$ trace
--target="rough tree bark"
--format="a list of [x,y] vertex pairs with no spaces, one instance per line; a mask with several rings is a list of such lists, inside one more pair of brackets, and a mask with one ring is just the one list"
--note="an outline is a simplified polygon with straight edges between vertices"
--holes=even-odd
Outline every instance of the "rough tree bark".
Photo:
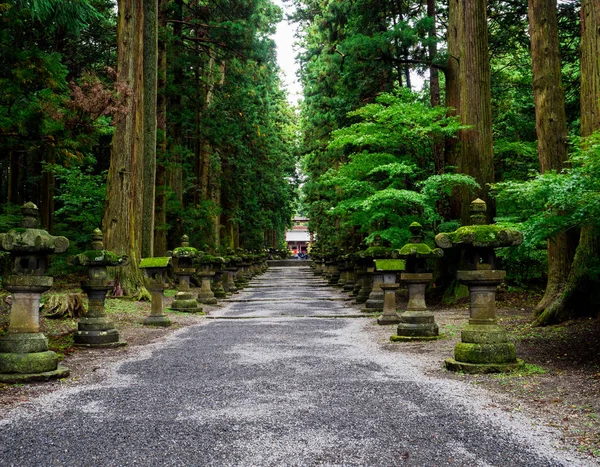
[[[538,325],[545,325],[563,321],[581,316],[596,315],[600,304],[600,284],[597,279],[591,276],[590,272],[600,267],[600,235],[592,227],[582,227],[579,243],[564,291],[534,322]],[[600,0],[583,0],[581,4],[581,44],[580,48],[581,64],[581,136],[585,137],[600,129]]]
[[104,241],[106,248],[120,255],[128,255],[131,261],[128,266],[121,268],[119,280],[122,288],[126,294],[140,298],[150,298],[149,292],[145,289],[143,275],[137,266],[141,257],[141,243],[142,231],[141,226],[143,199],[143,82],[143,15],[142,0],[118,0],[117,46],[117,57],[118,63],[117,80],[126,84],[133,90],[128,102],[130,112],[115,127],[111,150],[111,159],[107,179],[107,190],[105,210],[103,221]]
[[166,126],[167,116],[167,97],[166,93],[167,77],[167,43],[166,34],[167,16],[166,9],[168,0],[159,0],[158,9],[158,29],[159,33],[158,40],[157,109],[157,150],[155,214],[154,249],[155,256],[166,256],[167,246],[166,226],[167,224],[166,211],[167,169],[165,165],[167,154],[167,130]]
[[[463,4],[459,9],[459,21],[463,27],[460,58],[460,115],[462,123],[471,127],[460,132],[460,160],[458,166],[459,172],[472,176],[481,186],[477,196],[486,202],[488,207],[488,221],[492,220],[495,214],[495,202],[489,195],[489,184],[494,182],[494,167],[493,152],[489,54],[488,45],[488,29],[486,13],[487,0],[460,0]],[[469,221],[469,207],[471,200],[468,192],[462,191],[461,219],[464,225]]]
[[[428,48],[429,59],[432,63],[435,59],[437,54],[436,33],[436,0],[427,0],[427,16],[432,19],[433,25],[429,35],[430,43]],[[440,106],[441,103],[440,92],[439,73],[437,67],[432,64],[429,68],[430,78],[430,102],[432,107]],[[433,150],[435,169],[438,174],[444,172],[444,144],[438,137],[433,144]]]
[[[538,155],[540,166],[540,171],[544,173],[550,170],[560,171],[568,157],[568,133],[566,121],[564,94],[562,83],[558,36],[557,0],[529,0],[528,9],[532,62],[534,99],[536,112],[536,130],[538,141]],[[577,238],[564,231],[547,240],[548,254],[548,280],[544,296],[536,308],[535,312],[538,316],[554,301],[559,297],[565,287],[577,244]]]
[[155,194],[156,172],[157,109],[158,24],[158,0],[143,0],[143,88],[143,127],[144,131],[143,160],[143,196],[141,253],[143,257],[154,257]]

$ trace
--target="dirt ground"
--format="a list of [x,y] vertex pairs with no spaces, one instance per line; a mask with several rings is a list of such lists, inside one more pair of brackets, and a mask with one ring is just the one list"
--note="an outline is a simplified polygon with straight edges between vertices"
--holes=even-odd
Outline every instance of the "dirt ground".
[[[500,396],[494,401],[508,412],[523,412],[532,417],[540,424],[551,426],[563,432],[563,444],[600,460],[600,319],[586,319],[543,328],[535,328],[530,325],[533,307],[539,298],[539,294],[522,292],[503,292],[498,295],[498,314],[500,322],[508,331],[510,338],[516,345],[518,357],[526,362],[524,369],[516,373],[497,375],[470,375],[449,372],[443,369],[443,360],[452,356],[455,343],[460,339],[460,329],[467,323],[468,307],[466,302],[452,308],[437,306],[432,307],[444,338],[434,342],[390,343],[389,337],[396,329],[392,326],[373,326],[373,336],[389,351],[413,353],[428,357],[430,374],[439,377],[457,379],[492,390]],[[150,304],[122,299],[107,299],[107,313],[113,320],[127,346],[109,349],[89,349],[72,347],[73,332],[76,328],[76,321],[69,319],[54,320],[42,319],[42,330],[50,339],[51,348],[63,357],[61,364],[70,368],[70,377],[61,380],[26,384],[0,384],[0,419],[6,416],[10,409],[39,395],[54,391],[64,386],[98,382],[105,372],[98,371],[128,357],[134,348],[152,343],[179,328],[203,322],[207,319],[204,315],[168,312],[173,324],[170,328],[154,328],[140,325],[141,321],[149,314]],[[5,296],[0,295],[0,329],[5,329],[8,323],[8,306]],[[216,307],[204,306],[209,315]],[[166,305],[173,299],[167,296]],[[175,291],[166,291],[172,296]]]

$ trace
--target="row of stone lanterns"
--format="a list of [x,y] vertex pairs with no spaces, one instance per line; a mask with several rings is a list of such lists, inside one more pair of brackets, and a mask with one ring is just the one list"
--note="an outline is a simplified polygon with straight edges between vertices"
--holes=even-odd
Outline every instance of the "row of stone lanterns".
[[[496,317],[495,298],[497,286],[504,280],[506,272],[496,269],[495,248],[517,246],[522,242],[523,238],[520,232],[495,225],[486,225],[486,203],[478,198],[471,205],[471,225],[462,227],[451,233],[438,234],[435,239],[438,248],[432,249],[423,242],[422,228],[417,222],[410,225],[411,237],[409,243],[399,250],[383,247],[377,240],[364,251],[338,258],[333,252],[326,253],[317,249],[311,252],[314,273],[325,277],[330,285],[355,284],[351,293],[357,304],[365,303],[364,312],[382,312],[377,322],[382,325],[397,324],[397,334],[391,337],[392,341],[430,340],[439,338],[439,330],[432,312],[428,310],[425,300],[425,290],[434,277],[427,269],[427,260],[434,260],[444,255],[442,249],[462,248],[466,269],[457,271],[457,280],[468,286],[470,301],[470,321],[461,334],[461,341],[456,345],[454,358],[447,359],[445,363],[449,370],[476,373],[510,371],[521,363],[516,358],[515,345],[508,342],[505,330],[498,325]],[[399,288],[398,275],[408,290],[408,303],[405,311],[398,314],[395,303],[395,292]]]
[[[38,209],[33,203],[26,203],[21,209],[23,217],[21,226],[0,235],[0,250],[10,253],[11,271],[3,280],[3,285],[13,295],[8,331],[0,336],[0,382],[15,382],[47,379],[67,376],[70,370],[58,365],[58,355],[48,349],[48,340],[40,331],[40,302],[42,293],[50,289],[54,278],[45,275],[50,254],[66,252],[70,242],[64,237],[56,237],[39,228]],[[214,281],[216,294],[222,297],[245,285],[249,278],[266,270],[266,255],[248,254],[242,251],[227,259],[205,255],[189,246],[188,238],[184,236],[181,246],[173,251],[174,271],[179,280],[179,291],[174,302],[180,305],[173,308],[185,311],[201,311],[198,303],[216,304],[215,293],[211,289],[210,278],[216,276],[227,279]],[[114,287],[114,282],[108,279],[107,267],[126,266],[130,259],[105,250],[101,231],[97,229],[93,232],[91,249],[70,259],[71,263],[88,267],[88,279],[82,282],[81,286],[88,296],[88,309],[86,315],[80,319],[74,338],[75,345],[93,348],[125,345],[105,311],[106,293]],[[145,325],[168,326],[172,323],[164,313],[164,294],[170,257],[143,258],[139,266],[145,272],[148,279],[147,284],[152,296],[151,315],[144,320]],[[196,272],[194,261],[199,259],[202,286],[198,300],[188,291],[190,276]],[[227,293],[220,283],[226,284]],[[236,283],[236,275],[242,278]]]

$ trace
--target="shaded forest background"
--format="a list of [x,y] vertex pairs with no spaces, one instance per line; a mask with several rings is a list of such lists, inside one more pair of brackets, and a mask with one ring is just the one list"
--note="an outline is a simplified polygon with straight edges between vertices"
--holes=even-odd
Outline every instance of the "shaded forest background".
[[[499,252],[513,285],[546,287],[546,294],[536,310],[539,325],[597,313],[600,302],[600,168],[598,146],[600,79],[597,2],[537,0],[522,2],[491,0],[287,0],[296,9],[291,18],[298,28],[300,77],[305,93],[298,110],[289,107],[279,74],[271,35],[283,12],[269,0],[161,1],[51,0],[14,0],[0,3],[0,204],[0,232],[17,224],[19,204],[31,200],[40,207],[43,227],[70,238],[74,250],[86,248],[93,229],[102,224],[108,248],[135,258],[164,255],[186,232],[192,245],[224,253],[226,249],[280,247],[292,214],[299,208],[308,216],[320,252],[334,256],[356,251],[378,236],[397,248],[409,240],[408,224],[419,220],[432,235],[454,229],[468,220],[467,204],[476,196],[487,200],[492,220],[524,230],[526,241],[521,247]],[[412,85],[416,74],[426,78],[421,90]],[[298,196],[298,163],[302,169],[302,190]],[[129,290],[136,293],[134,270]]]

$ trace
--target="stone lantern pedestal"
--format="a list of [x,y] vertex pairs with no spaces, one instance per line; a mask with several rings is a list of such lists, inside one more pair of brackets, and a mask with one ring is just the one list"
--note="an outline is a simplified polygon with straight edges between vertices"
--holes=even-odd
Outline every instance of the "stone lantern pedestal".
[[372,272],[374,271],[374,267],[365,267],[360,268],[358,272],[360,287],[355,298],[354,303],[359,304],[365,303],[369,298],[372,288],[373,281],[372,276]]
[[178,277],[179,281],[178,286],[178,291],[170,307],[172,310],[195,313],[202,312],[202,308],[199,306],[194,293],[193,294],[190,288],[190,277],[195,272],[195,268],[175,268],[175,273]]
[[368,298],[365,303],[365,308],[361,309],[361,312],[368,313],[373,313],[382,312],[384,307],[384,291],[382,287],[384,280],[384,276],[382,272],[377,270],[374,268],[370,275],[372,279],[372,288],[369,294]]
[[235,284],[235,274],[238,268],[231,266],[224,268],[223,279],[223,287],[226,293],[226,294],[230,294],[239,293],[239,292]]
[[407,284],[409,300],[406,311],[400,314],[400,317],[396,335],[390,337],[390,341],[431,340],[440,338],[438,325],[435,322],[434,314],[428,310],[425,300],[425,292],[427,285],[431,282],[433,275],[429,273],[401,273],[401,281]]
[[399,322],[400,318],[396,310],[396,297],[395,293],[400,285],[397,281],[397,275],[404,267],[404,260],[376,260],[376,268],[383,273],[383,282],[380,286],[384,293],[383,314],[377,319],[377,323],[381,325],[397,324]]
[[12,302],[8,332],[0,337],[0,383],[15,383],[65,377],[69,375],[69,369],[58,365],[58,357],[55,352],[48,350],[48,339],[40,332],[39,309],[41,294],[51,288],[53,281],[52,277],[44,276],[48,263],[48,254],[61,253],[67,250],[69,243],[65,237],[54,237],[44,230],[38,228],[38,208],[32,203],[26,203],[21,209],[23,216],[21,227],[0,235],[0,250],[9,251],[13,265],[11,273],[4,278],[3,285],[12,294]]
[[227,272],[220,266],[219,269],[215,270],[215,275],[213,281],[213,286],[212,290],[214,295],[216,299],[222,299],[227,297],[227,293],[224,288],[224,279],[227,275]]
[[455,345],[455,357],[445,360],[446,367],[453,371],[463,371],[469,373],[479,373],[502,372],[513,370],[522,363],[516,357],[515,344],[508,342],[506,330],[497,324],[495,298],[497,288],[503,281],[507,272],[500,270],[477,270],[473,271],[457,271],[457,279],[468,287],[470,303],[470,317],[468,325],[461,331],[461,341]]
[[198,303],[209,305],[213,305],[217,304],[217,300],[212,292],[210,282],[215,273],[211,268],[211,264],[203,264],[200,271],[196,274],[201,278],[201,289],[198,294],[198,298],[197,299]]
[[144,325],[167,327],[171,325],[171,320],[164,314],[164,291],[166,287],[166,281],[167,269],[170,258],[166,257],[158,257],[154,258],[147,258],[143,259],[138,267],[144,271],[148,280],[147,286],[152,298],[151,309],[151,314],[143,322]]

